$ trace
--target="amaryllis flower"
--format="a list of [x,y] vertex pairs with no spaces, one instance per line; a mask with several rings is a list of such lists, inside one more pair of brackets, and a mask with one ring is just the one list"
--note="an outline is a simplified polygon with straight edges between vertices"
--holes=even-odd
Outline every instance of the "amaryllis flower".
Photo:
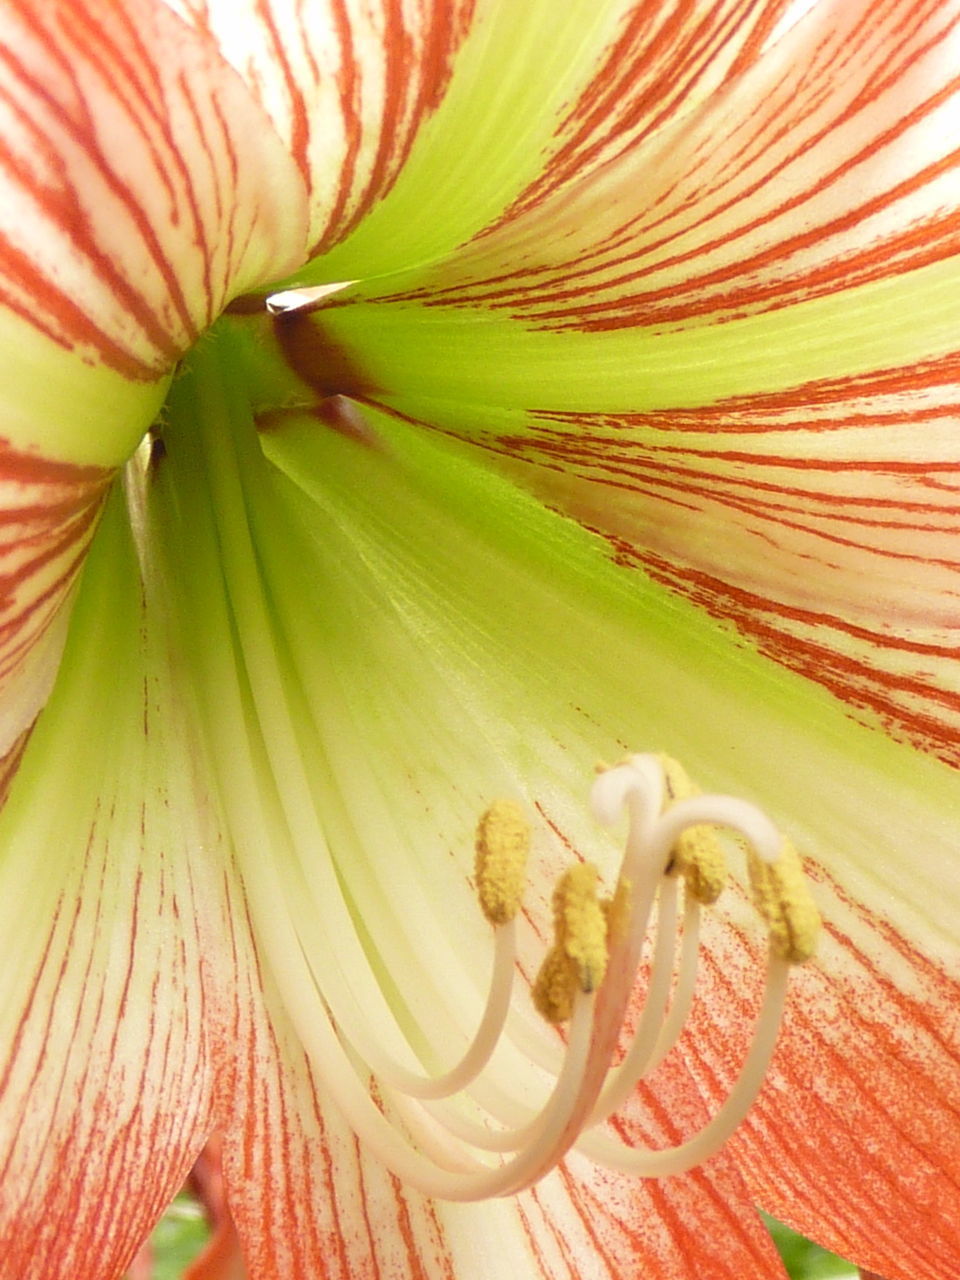
[[[4,804],[0,817],[0,1274],[16,1278],[119,1277],[212,1133],[221,1134],[225,1192],[253,1278],[782,1277],[758,1205],[889,1280],[944,1280],[958,1257],[958,1032],[960,184],[960,4],[953,0],[569,0],[4,0],[0,6],[0,362],[3,584],[0,662]],[[825,928],[811,960],[813,914],[785,839],[802,854]]]

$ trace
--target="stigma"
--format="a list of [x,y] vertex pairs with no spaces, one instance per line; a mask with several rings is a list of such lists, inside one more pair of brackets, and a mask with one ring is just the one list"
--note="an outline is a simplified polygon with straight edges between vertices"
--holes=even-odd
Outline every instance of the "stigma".
[[[338,1093],[353,1126],[396,1175],[432,1197],[463,1201],[513,1194],[534,1184],[573,1149],[611,1169],[649,1178],[681,1174],[712,1156],[738,1127],[761,1089],[777,1039],[790,969],[815,953],[820,921],[796,851],[759,808],[728,796],[701,794],[674,760],[649,753],[600,769],[590,796],[594,815],[602,823],[627,825],[622,857],[606,888],[594,863],[578,859],[561,874],[552,894],[553,935],[532,985],[533,1005],[554,1032],[548,1053],[534,1036],[507,1034],[519,972],[516,928],[527,878],[531,828],[523,809],[514,801],[496,801],[481,817],[476,830],[474,883],[481,910],[494,934],[494,955],[486,1004],[472,1040],[458,1061],[438,1075],[412,1071],[376,1051],[364,1055],[368,1096],[354,1055]],[[670,1148],[630,1145],[617,1136],[623,1127],[607,1124],[687,1033],[697,981],[702,911],[715,908],[739,860],[759,928],[766,932],[764,991],[751,1042],[728,1093],[701,1129]],[[506,1058],[526,1050],[544,1085],[535,1102],[520,1102],[505,1084],[511,1077],[494,1062],[506,1039]]]

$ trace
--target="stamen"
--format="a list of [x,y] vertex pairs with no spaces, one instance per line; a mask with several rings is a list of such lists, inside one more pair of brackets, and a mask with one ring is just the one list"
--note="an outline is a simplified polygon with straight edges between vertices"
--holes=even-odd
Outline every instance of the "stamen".
[[701,903],[694,897],[689,895],[685,898],[682,931],[682,942],[677,977],[668,1014],[661,1027],[658,1037],[645,1066],[643,1076],[650,1075],[679,1041],[691,1009],[695,992],[700,936]]
[[628,879],[621,877],[613,894],[600,900],[600,905],[604,915],[606,926],[606,938],[608,951],[624,939],[629,929],[631,912],[632,885]]
[[572,1015],[577,985],[577,977],[575,967],[561,945],[555,944],[548,952],[538,972],[533,988],[532,996],[535,1008],[551,1024],[560,1024],[569,1020]]
[[390,1087],[410,1097],[427,1100],[443,1099],[464,1089],[484,1070],[501,1037],[509,1010],[516,956],[515,918],[522,901],[530,842],[530,826],[520,806],[514,801],[503,799],[494,802],[479,819],[475,841],[475,870],[478,898],[484,915],[495,928],[495,959],[484,1014],[472,1041],[456,1066],[436,1076],[414,1073],[365,1040],[361,1050],[380,1079]]
[[[562,875],[553,894],[554,938],[533,988],[536,1006],[550,1022],[570,1021],[562,1062],[540,1108],[530,1111],[492,1084],[479,1088],[505,1019],[507,981],[515,963],[513,943],[530,833],[519,805],[498,801],[481,817],[476,836],[476,882],[482,909],[495,928],[499,996],[490,999],[480,1032],[462,1062],[443,1077],[419,1077],[395,1065],[374,1064],[377,1082],[365,1103],[339,1066],[337,1095],[347,1103],[351,1122],[394,1172],[428,1195],[460,1201],[512,1194],[534,1183],[573,1147],[609,1168],[649,1178],[678,1174],[711,1157],[741,1122],[762,1086],[780,1026],[790,963],[810,957],[819,921],[794,851],[755,807],[727,797],[699,795],[674,763],[647,755],[624,762],[596,781],[595,806],[609,822],[621,808],[629,813],[629,831],[615,891],[608,898],[599,896],[600,871],[590,862],[577,863]],[[750,1049],[726,1100],[696,1135],[663,1151],[630,1146],[595,1128],[628,1100],[638,1081],[650,1075],[681,1038],[692,1003],[696,979],[700,913],[713,900],[723,852],[719,827],[733,830],[746,848],[753,897],[770,933],[765,995]],[[653,904],[658,896],[657,929],[642,1011],[620,1064],[612,1068],[617,1036],[638,971]],[[677,896],[682,883],[684,899],[682,942],[677,950]],[[471,1119],[449,1097],[456,1091],[475,1112]],[[492,1107],[483,1121],[482,1095]],[[340,1028],[341,1055],[350,1053]],[[500,1152],[500,1164],[487,1163]]]
[[554,891],[554,942],[542,964],[533,988],[533,999],[536,1008],[547,1021],[556,1024],[567,1021],[571,1017],[577,990],[589,994],[598,988],[606,970],[608,923],[612,906],[604,907],[597,895],[598,870],[591,864],[583,862],[568,870],[561,878]]
[[[443,1100],[456,1091],[398,1070],[378,1075],[383,1098],[404,1128],[392,1127],[377,1107],[362,1106],[351,1088],[351,1120],[395,1172],[428,1194],[459,1201],[511,1194],[535,1182],[573,1146],[600,1164],[639,1176],[660,1177],[680,1173],[709,1158],[739,1125],[761,1088],[779,1031],[790,963],[810,957],[819,921],[794,851],[758,809],[729,797],[702,795],[680,782],[674,765],[646,755],[620,764],[594,784],[595,805],[609,821],[619,807],[628,810],[630,825],[616,890],[610,898],[599,897],[599,872],[591,862],[577,863],[562,875],[553,894],[554,938],[534,987],[535,1005],[552,1022],[571,1020],[562,1064],[540,1109],[532,1112],[507,1101],[505,1111],[490,1111],[490,1124],[467,1117]],[[692,873],[677,876],[680,849],[691,827],[704,828],[722,857],[721,826],[734,830],[746,846],[753,896],[770,934],[766,989],[752,1044],[733,1087],[715,1115],[691,1139],[661,1151],[629,1146],[595,1128],[626,1102],[639,1080],[649,1075],[681,1038],[695,992],[700,912],[717,895],[702,891],[707,876],[696,856],[686,858]],[[481,818],[476,839],[476,878],[483,911],[495,924],[498,952],[510,936],[510,958],[497,965],[513,967],[512,939],[530,833],[517,805],[499,801]],[[653,903],[659,894],[657,933],[642,1012],[620,1065],[612,1068],[619,1027],[636,977]],[[460,1066],[441,1079],[459,1093],[488,1062],[493,1048],[485,1033],[483,1052],[474,1051],[469,1074]],[[684,884],[682,941],[677,964],[677,893]],[[495,1168],[486,1163],[492,1153],[511,1153]]]
[[[707,825],[698,825],[687,828],[681,832],[673,849],[673,869],[683,876],[688,890],[696,900],[710,906],[717,901],[726,883],[728,874],[722,847],[715,828]],[[663,755],[659,757],[663,766],[668,794],[673,801],[682,800],[698,793],[681,764],[668,756]]]
[[657,1046],[669,998],[675,946],[677,889],[675,878],[664,879],[660,891],[655,950],[644,1005],[629,1049],[621,1063],[609,1072],[604,1088],[591,1115],[590,1124],[596,1124],[604,1120],[625,1103],[639,1080],[649,1071],[649,1063]]
[[530,827],[520,806],[511,800],[498,800],[483,814],[478,825],[475,844],[475,872],[477,892],[484,915],[492,925],[501,925],[513,920],[519,910],[526,881],[526,868],[530,845]]
[[[475,881],[481,908],[494,929],[496,957],[487,1005],[479,1030],[460,1062],[442,1076],[421,1075],[400,1065],[326,1009],[309,1041],[324,1045],[324,1075],[354,1128],[395,1174],[430,1196],[462,1201],[516,1193],[542,1177],[573,1147],[607,1167],[650,1178],[680,1173],[710,1157],[738,1126],[763,1084],[782,1014],[790,963],[810,957],[819,921],[795,852],[755,807],[727,797],[698,794],[674,762],[646,755],[625,761],[596,780],[594,805],[609,822],[623,809],[630,818],[625,850],[612,895],[600,896],[600,872],[592,862],[577,862],[560,877],[553,894],[554,938],[533,988],[536,1007],[552,1023],[570,1020],[559,1068],[544,1078],[545,1098],[533,1109],[511,1092],[513,1081],[491,1071],[494,1048],[503,1041],[516,956],[515,943],[530,833],[523,811],[514,802],[498,801],[479,819],[475,843]],[[685,1030],[696,983],[700,915],[726,873],[721,827],[737,833],[729,848],[745,844],[753,898],[770,934],[766,989],[751,1048],[725,1101],[697,1135],[661,1151],[630,1146],[597,1129],[674,1048]],[[631,1002],[655,902],[656,932],[643,1003],[633,1035],[615,1068],[619,1030]],[[678,939],[678,899],[683,894],[682,928]],[[521,1035],[505,1051],[525,1043]]]
[[746,1116],[762,1086],[776,1042],[783,1011],[789,966],[771,952],[764,1001],[754,1034],[754,1039],[736,1083],[719,1111],[694,1137],[677,1146],[660,1150],[632,1148],[603,1134],[589,1132],[576,1143],[577,1149],[605,1167],[643,1177],[665,1177],[680,1174],[703,1163],[720,1149]]
[[751,888],[755,905],[769,927],[771,945],[777,955],[792,963],[802,963],[811,958],[815,951],[821,924],[820,916],[808,889],[798,854],[791,842],[784,840],[778,860],[773,863],[762,861],[751,849],[748,853],[748,865]]
[[559,882],[554,895],[555,919],[558,936],[566,954],[575,966],[576,978],[581,992],[590,993],[597,989],[604,976],[607,960],[607,920],[598,897],[597,888],[599,873],[591,863],[584,863],[575,866],[566,872]]
[[[600,1122],[625,1101],[638,1080],[652,1071],[677,1041],[692,1000],[700,906],[716,900],[717,869],[724,860],[716,827],[730,827],[746,839],[753,899],[771,932],[765,997],[751,1047],[737,1081],[718,1112],[697,1135],[679,1146],[659,1151],[630,1148],[607,1135],[587,1132],[576,1142],[577,1149],[610,1168],[643,1176],[665,1176],[685,1171],[714,1154],[740,1123],[760,1090],[776,1040],[784,1004],[788,963],[806,960],[814,950],[820,920],[805,883],[796,853],[756,808],[728,797],[699,796],[679,766],[662,757],[667,807],[655,823],[646,822],[645,836],[650,854],[655,863],[667,853],[667,873],[683,869],[686,895],[684,943],[674,1003],[654,1042],[649,1039],[650,1025],[660,1018],[665,1006],[663,963],[672,963],[672,952],[658,931],[646,1002],[631,1045],[620,1067],[613,1071],[591,1115],[591,1126]],[[621,803],[628,803],[629,791],[622,778],[616,783]],[[632,806],[628,855],[638,821],[637,808]],[[694,827],[699,839],[686,845],[684,839]]]

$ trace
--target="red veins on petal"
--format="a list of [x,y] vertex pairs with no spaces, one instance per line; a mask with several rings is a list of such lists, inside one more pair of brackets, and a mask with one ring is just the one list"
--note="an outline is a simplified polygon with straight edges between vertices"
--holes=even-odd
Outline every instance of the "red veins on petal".
[[362,8],[342,0],[305,0],[296,6],[263,0],[173,0],[173,7],[199,30],[209,32],[263,107],[295,159],[310,190],[312,257],[345,237],[393,185],[420,130],[441,101],[452,73],[454,57],[473,21],[476,0],[389,0]]
[[529,434],[487,440],[487,447],[505,455],[507,468],[529,488],[607,538],[617,561],[638,566],[744,634],[769,656],[824,686],[891,732],[952,763],[960,763],[960,682],[956,662],[960,632],[960,489],[956,476],[956,423],[960,410],[960,357],[933,364],[802,386],[778,394],[724,401],[709,407],[631,415],[539,414]]
[[93,0],[6,0],[0,7],[0,266],[0,304],[55,342],[132,378],[150,380],[165,372],[235,291],[280,274],[302,260],[306,244],[304,182],[258,106],[210,40],[189,29],[164,6],[145,0],[104,7]]
[[[952,1273],[960,1239],[954,1208],[959,1191],[955,1155],[958,1112],[955,1081],[959,1045],[955,981],[950,967],[935,962],[882,917],[855,901],[821,871],[816,874],[828,924],[820,964],[806,967],[796,977],[797,990],[783,1029],[783,1049],[774,1060],[770,1084],[732,1143],[752,1194],[762,1204],[845,1257],[859,1258],[891,1275],[937,1280]],[[738,1009],[737,982],[726,974],[726,1009]]]
[[112,470],[93,466],[79,467],[45,460],[19,451],[0,440],[0,706],[0,750],[7,752],[14,738],[27,724],[48,690],[61,651],[60,609],[75,579],[94,529]]
[[[689,21],[673,32],[665,21],[645,35],[655,61],[629,73],[614,58],[571,111],[565,140],[531,189],[455,263],[426,278],[415,293],[430,303],[483,302],[552,328],[599,330],[731,317],[786,305],[904,272],[960,252],[960,156],[953,123],[959,91],[960,13],[937,0],[908,5],[893,0],[825,0],[765,52],[759,48],[768,26],[751,28],[741,7],[713,5],[699,23]],[[630,74],[634,96],[618,103],[615,88]],[[632,26],[655,25],[643,5]]]
[[712,91],[750,64],[789,5],[787,0],[757,6],[750,0],[728,0],[706,5],[687,0],[680,4],[636,3],[624,15],[618,36],[608,47],[593,76],[556,130],[559,144],[540,175],[503,216],[505,225],[541,204],[572,179],[581,181],[588,172],[638,146],[680,111],[688,110],[691,102]]

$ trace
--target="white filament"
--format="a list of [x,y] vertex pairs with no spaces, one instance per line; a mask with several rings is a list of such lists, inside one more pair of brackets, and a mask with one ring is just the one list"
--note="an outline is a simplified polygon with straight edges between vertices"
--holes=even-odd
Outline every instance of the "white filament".
[[[646,755],[607,772],[593,785],[594,808],[608,822],[625,808],[630,821],[619,881],[630,884],[630,922],[616,978],[626,992],[635,981],[653,907],[659,896],[657,931],[643,1007],[632,1039],[619,1065],[597,1072],[594,996],[578,995],[561,1064],[543,1106],[533,1111],[514,1105],[508,1125],[497,1108],[485,1118],[472,1084],[482,1083],[507,1017],[515,958],[513,925],[496,929],[496,955],[485,1010],[471,1045],[454,1068],[435,1076],[413,1072],[392,1059],[370,1034],[359,1034],[355,1019],[316,1018],[305,1037],[327,1088],[362,1141],[398,1177],[429,1196],[460,1201],[512,1194],[546,1174],[571,1146],[609,1168],[651,1178],[679,1173],[707,1159],[725,1142],[751,1106],[763,1082],[781,1019],[788,965],[771,955],[763,1007],[745,1063],[726,1101],[696,1136],[665,1151],[633,1148],[597,1130],[678,1042],[689,1014],[696,980],[700,905],[685,893],[682,938],[677,957],[677,878],[666,874],[675,840],[684,828],[699,823],[722,824],[741,833],[766,860],[781,846],[777,830],[752,806],[723,797],[693,796],[661,812],[666,793],[662,766],[655,757]],[[301,1009],[307,1004],[301,978],[294,978]],[[461,1095],[472,1114],[465,1114],[455,1095]],[[366,1072],[376,1080],[373,1095]],[[307,1030],[294,1012],[301,1035]],[[496,1094],[496,1078],[487,1082]]]
[[633,1148],[604,1134],[587,1133],[577,1142],[577,1148],[592,1159],[610,1169],[643,1177],[663,1177],[681,1174],[702,1163],[719,1150],[743,1120],[756,1098],[763,1083],[775,1045],[783,1012],[789,965],[771,951],[769,961],[765,996],[752,1044],[737,1081],[719,1111],[694,1137],[678,1146],[659,1150]]
[[352,1027],[347,1036],[381,1082],[391,1089],[417,1099],[441,1099],[461,1091],[477,1077],[487,1064],[501,1038],[510,1006],[516,957],[516,937],[515,922],[511,921],[495,929],[495,958],[484,1012],[479,1026],[471,1043],[457,1064],[442,1074],[432,1076],[413,1072],[392,1058],[378,1043],[372,1034],[360,1025]]
[[[201,415],[204,469],[212,478],[211,500],[198,505],[222,556],[204,610],[217,621],[211,633],[236,637],[237,651],[226,657],[218,645],[203,649],[217,711],[211,713],[221,788],[256,937],[268,970],[325,1092],[366,1147],[397,1177],[430,1197],[463,1201],[515,1193],[553,1168],[588,1126],[629,1093],[635,1079],[671,1048],[683,1025],[695,971],[694,931],[685,932],[672,1010],[667,1012],[674,948],[668,935],[670,887],[663,888],[676,834],[691,822],[727,825],[740,832],[762,858],[776,857],[777,833],[753,807],[722,797],[695,797],[664,810],[664,767],[655,756],[637,756],[600,776],[592,790],[595,812],[608,823],[627,810],[629,826],[618,886],[630,894],[626,936],[612,944],[609,971],[597,995],[577,992],[564,1050],[543,1104],[531,1113],[491,1114],[490,1137],[473,1142],[470,1122],[452,1122],[447,1097],[464,1092],[464,1105],[477,1108],[505,1082],[492,1068],[491,1054],[503,1031],[514,964],[512,935],[498,932],[490,991],[478,1030],[459,1064],[434,1077],[395,1062],[397,1052],[417,1058],[375,961],[369,956],[332,855],[327,830],[350,825],[345,815],[325,815],[310,767],[322,744],[310,738],[313,717],[304,700],[322,692],[281,670],[276,655],[297,637],[277,640],[278,615],[260,576],[251,529],[270,512],[259,507],[256,483],[244,490],[239,437],[214,415]],[[744,1069],[719,1114],[692,1140],[668,1152],[630,1152],[596,1132],[582,1137],[583,1148],[616,1167],[655,1177],[707,1158],[744,1114],[760,1086],[779,1023],[787,967],[775,959],[770,964],[766,1002]],[[661,928],[647,989],[652,1011],[639,1019],[637,1048],[627,1050],[625,1070],[608,1075],[617,1045],[613,1017],[623,1018],[637,975],[657,891],[661,891]],[[311,305],[301,289],[271,302],[280,311]],[[446,996],[445,975],[433,974],[433,990]],[[497,1148],[514,1153],[504,1161],[489,1153]]]

